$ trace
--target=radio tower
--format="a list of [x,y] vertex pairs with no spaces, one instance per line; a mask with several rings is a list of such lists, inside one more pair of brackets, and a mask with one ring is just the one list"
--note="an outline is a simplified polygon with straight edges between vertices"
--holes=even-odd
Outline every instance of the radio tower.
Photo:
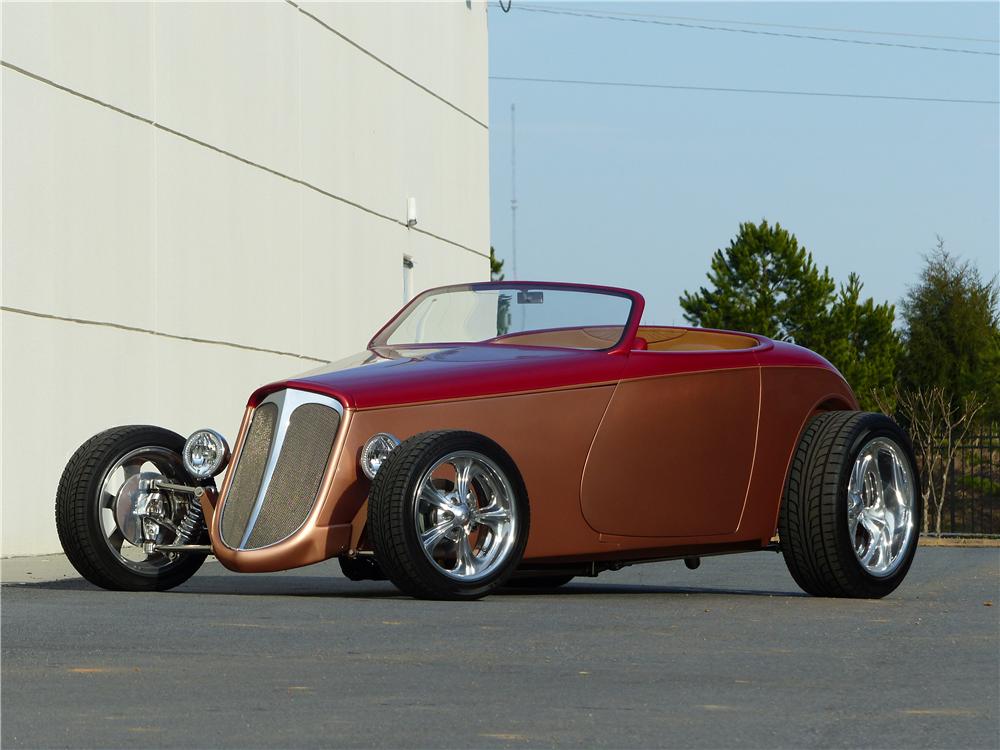
[[515,104],[511,103],[511,140],[511,257],[512,265],[511,276],[514,281],[517,277],[516,213],[517,208],[516,189],[516,141],[515,118]]

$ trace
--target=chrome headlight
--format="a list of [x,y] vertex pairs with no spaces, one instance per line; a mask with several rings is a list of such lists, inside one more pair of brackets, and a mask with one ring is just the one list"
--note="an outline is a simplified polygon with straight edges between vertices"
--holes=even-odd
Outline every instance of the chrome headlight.
[[215,476],[224,469],[230,459],[230,452],[229,447],[222,435],[212,429],[203,429],[195,432],[187,439],[182,452],[182,458],[184,467],[191,476],[197,479],[205,479]]
[[365,476],[370,480],[374,478],[376,474],[388,458],[390,453],[400,444],[399,439],[388,433],[377,433],[366,442],[362,450],[360,460],[360,467]]

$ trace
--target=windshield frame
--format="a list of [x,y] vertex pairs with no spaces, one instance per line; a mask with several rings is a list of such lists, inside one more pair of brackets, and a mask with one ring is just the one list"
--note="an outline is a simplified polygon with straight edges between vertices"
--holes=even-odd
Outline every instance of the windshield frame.
[[630,301],[629,313],[623,327],[622,336],[613,346],[601,349],[578,349],[567,347],[541,347],[537,345],[519,344],[527,347],[557,349],[568,351],[603,353],[630,351],[638,330],[645,304],[643,296],[632,290],[617,287],[559,282],[506,281],[478,282],[448,285],[429,289],[417,295],[405,305],[373,336],[368,345],[368,349],[395,348],[438,347],[444,345],[464,346],[469,345],[494,345],[490,342],[427,342],[419,344],[387,344],[389,337],[394,333],[411,310],[429,296],[456,291],[539,290],[577,291],[583,293],[622,297]]

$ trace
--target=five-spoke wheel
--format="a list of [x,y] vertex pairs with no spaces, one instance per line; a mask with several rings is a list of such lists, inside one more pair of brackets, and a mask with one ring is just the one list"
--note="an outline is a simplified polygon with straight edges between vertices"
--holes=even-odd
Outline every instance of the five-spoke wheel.
[[779,538],[785,561],[796,582],[807,592],[822,596],[883,597],[895,589],[905,576],[915,553],[922,506],[915,460],[906,434],[889,418],[880,414],[844,411],[820,414],[808,424],[794,456],[779,517]]
[[485,595],[504,582],[520,562],[527,539],[528,505],[523,483],[511,459],[496,443],[479,434],[460,431],[443,431],[414,436],[395,449],[374,479],[369,499],[369,528],[378,561],[390,579],[405,592],[427,598],[475,598]]
[[487,577],[506,562],[517,535],[517,510],[510,482],[496,463],[483,454],[470,451],[459,451],[441,458],[421,477],[414,506],[414,521],[424,553],[442,574],[460,581],[475,581]]
[[915,530],[917,521],[913,517],[915,502],[914,482],[904,449],[890,438],[879,437],[871,440],[860,449],[854,463],[847,490],[848,532],[858,559],[867,572],[878,577],[888,576],[901,564]]

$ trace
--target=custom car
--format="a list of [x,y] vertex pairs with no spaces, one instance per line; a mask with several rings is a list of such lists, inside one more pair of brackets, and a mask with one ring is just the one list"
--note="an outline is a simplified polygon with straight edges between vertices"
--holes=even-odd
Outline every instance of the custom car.
[[755,334],[645,323],[643,296],[627,289],[546,282],[489,282],[439,287],[416,296],[356,355],[251,392],[233,448],[215,429],[200,429],[186,439],[160,426],[135,425],[112,428],[86,441],[69,461],[57,490],[56,519],[62,546],[79,573],[97,586],[119,590],[164,590],[192,577],[209,553],[234,572],[274,572],[337,558],[348,579],[389,580],[405,594],[434,599],[475,599],[503,587],[553,587],[638,563],[681,559],[693,570],[707,555],[780,550],[795,582],[810,595],[877,598],[894,591],[906,574],[916,550],[921,501],[916,463],[907,435],[887,416],[862,411],[849,385],[832,365],[810,350]]

